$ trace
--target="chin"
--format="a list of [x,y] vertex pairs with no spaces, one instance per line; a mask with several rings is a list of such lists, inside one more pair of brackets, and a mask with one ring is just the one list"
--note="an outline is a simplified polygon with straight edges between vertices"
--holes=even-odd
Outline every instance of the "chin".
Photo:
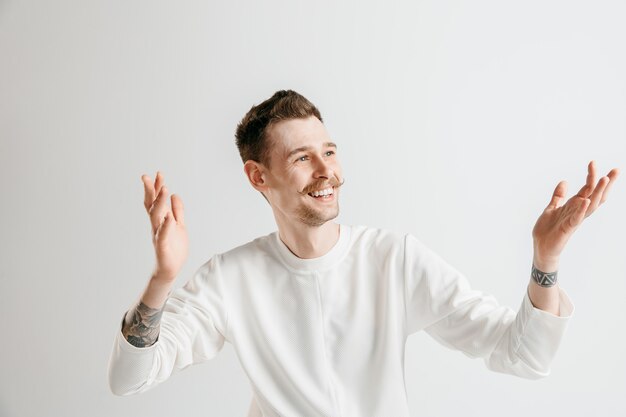
[[310,226],[321,226],[330,221],[338,217],[339,211],[338,205],[332,206],[334,207],[329,207],[325,210],[313,209],[309,206],[301,206],[296,212],[297,217],[304,223]]

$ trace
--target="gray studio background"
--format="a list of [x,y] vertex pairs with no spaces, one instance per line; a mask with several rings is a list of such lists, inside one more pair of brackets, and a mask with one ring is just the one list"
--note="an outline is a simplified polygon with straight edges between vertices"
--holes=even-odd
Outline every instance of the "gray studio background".
[[338,221],[413,233],[482,289],[517,311],[528,282],[532,258],[531,230],[560,180],[568,180],[568,199],[584,185],[588,161],[595,160],[602,176],[615,166],[623,170],[608,199],[574,234],[561,258],[560,281],[577,308],[547,380],[529,381],[488,371],[481,362],[442,347],[422,332],[408,339],[405,365],[407,390],[412,416],[612,416],[625,415],[626,361],[624,354],[626,271],[624,235],[626,231],[626,5],[621,1],[407,1],[403,2],[199,1],[0,1],[0,416],[246,416],[252,389],[230,345],[226,344],[217,359],[185,370],[143,395],[116,398],[108,389],[107,362],[122,313],[137,300],[155,263],[140,175],[163,171],[169,189],[183,198],[190,235],[190,255],[176,286],[182,285],[212,254],[230,249],[276,228],[269,206],[245,179],[233,138],[236,125],[249,108],[281,89],[295,89],[319,106],[346,174]]

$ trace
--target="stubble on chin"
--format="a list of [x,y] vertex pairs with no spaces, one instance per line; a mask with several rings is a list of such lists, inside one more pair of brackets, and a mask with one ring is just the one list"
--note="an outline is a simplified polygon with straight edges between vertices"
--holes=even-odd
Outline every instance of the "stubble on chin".
[[316,210],[304,204],[301,204],[296,211],[296,214],[301,221],[308,226],[317,227],[321,226],[327,222],[337,217],[339,213],[339,208],[338,204],[335,205],[332,211],[325,212],[321,210]]

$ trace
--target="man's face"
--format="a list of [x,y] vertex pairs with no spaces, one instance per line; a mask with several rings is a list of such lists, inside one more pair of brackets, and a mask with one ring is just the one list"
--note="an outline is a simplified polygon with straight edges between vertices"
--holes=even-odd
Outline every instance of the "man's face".
[[[324,124],[312,116],[306,119],[294,119],[282,121],[270,127],[268,134],[271,157],[271,170],[266,172],[266,183],[268,187],[265,193],[276,214],[288,221],[298,221],[311,226],[319,226],[339,215],[338,190],[343,179],[340,164],[336,154],[337,148],[330,138]],[[328,190],[330,195],[314,197],[310,192]]]

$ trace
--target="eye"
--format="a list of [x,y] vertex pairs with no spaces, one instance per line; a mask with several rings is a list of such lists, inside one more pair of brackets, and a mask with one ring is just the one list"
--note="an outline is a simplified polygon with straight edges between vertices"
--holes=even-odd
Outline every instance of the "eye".
[[326,154],[331,154],[331,155],[336,153],[333,151],[327,151]]
[[305,155],[301,156],[296,160],[299,161],[304,161],[303,158],[307,158],[307,156]]

